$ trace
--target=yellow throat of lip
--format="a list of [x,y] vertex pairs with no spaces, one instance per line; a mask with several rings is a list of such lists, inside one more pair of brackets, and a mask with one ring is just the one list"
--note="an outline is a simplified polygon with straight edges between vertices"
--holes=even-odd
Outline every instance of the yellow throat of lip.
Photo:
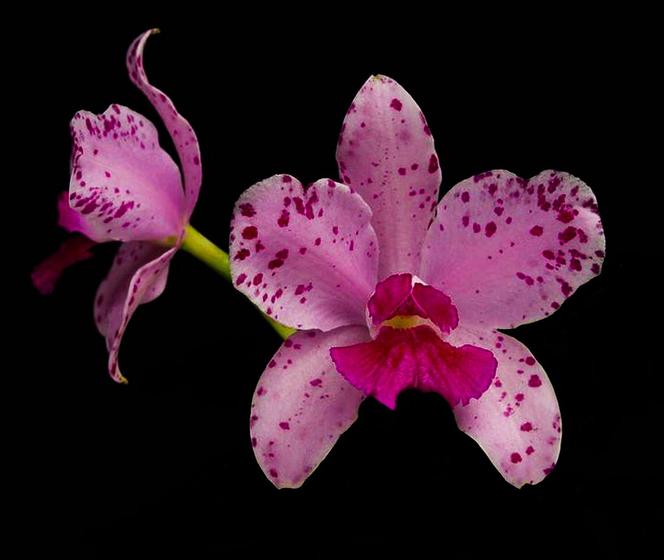
[[383,322],[381,326],[388,326],[397,329],[403,329],[412,328],[419,325],[426,324],[430,324],[427,320],[421,317],[414,315],[398,315],[388,320]]

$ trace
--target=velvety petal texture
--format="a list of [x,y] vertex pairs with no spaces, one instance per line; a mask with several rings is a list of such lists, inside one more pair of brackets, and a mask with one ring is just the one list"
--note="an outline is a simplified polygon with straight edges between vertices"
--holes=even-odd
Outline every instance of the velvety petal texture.
[[343,327],[326,333],[314,331],[296,333],[284,342],[268,365],[259,382],[253,398],[250,423],[252,445],[259,464],[267,477],[279,488],[298,488],[325,457],[340,436],[356,419],[359,406],[363,399],[363,394],[354,388],[337,373],[329,355],[330,346],[352,344],[370,339],[365,327]]
[[420,276],[426,282],[450,295],[459,312],[461,324],[508,328],[541,319],[552,313],[581,285],[600,273],[604,256],[605,240],[595,197],[589,187],[580,180],[566,173],[545,171],[526,182],[508,171],[499,170],[481,174],[458,184],[444,196],[437,209],[437,215],[425,239]]
[[352,193],[348,187],[330,180],[320,180],[304,190],[301,184],[289,175],[277,175],[257,184],[245,191],[236,204],[231,228],[230,249],[232,277],[235,285],[265,313],[284,324],[299,329],[318,329],[326,331],[340,326],[365,323],[365,305],[375,285],[378,258],[376,236],[370,224],[371,211],[359,195]]
[[422,112],[410,95],[395,81],[384,76],[373,76],[365,83],[350,106],[342,127],[337,150],[337,159],[342,180],[361,195],[373,211],[372,223],[380,244],[379,279],[401,272],[415,272],[419,270],[421,246],[437,200],[441,174],[432,136]]
[[79,223],[69,214],[61,212],[61,220],[67,229],[80,231],[97,242],[113,240],[125,241],[156,240],[178,235],[183,227],[183,195],[178,168],[170,157],[159,145],[157,131],[153,124],[140,114],[120,105],[113,105],[100,116],[81,110],[74,117],[71,123],[73,146],[69,202],[71,208],[80,214]]
[[106,340],[106,345],[109,352],[109,372],[115,381],[126,382],[118,365],[118,356],[121,342],[129,320],[139,305],[151,301],[160,295],[165,288],[170,262],[176,251],[176,247],[166,250],[162,247],[149,243],[139,242],[121,244],[109,273],[98,289],[96,296],[94,310],[97,327]]
[[397,396],[403,389],[412,388],[439,393],[453,406],[459,403],[466,404],[473,398],[478,399],[489,386],[496,370],[496,362],[491,351],[469,345],[455,347],[442,340],[436,332],[427,326],[418,326],[411,328],[397,329],[383,326],[375,340],[346,347],[336,347],[331,350],[331,356],[339,372],[354,386],[392,409],[396,407]]
[[202,181],[201,155],[198,141],[195,132],[189,123],[177,110],[172,100],[160,90],[149,83],[144,67],[144,60],[143,51],[148,38],[159,30],[154,29],[146,32],[137,38],[132,44],[127,54],[126,62],[131,79],[147,97],[161,117],[174,143],[180,160],[184,182],[184,223],[188,221],[197,201]]
[[552,471],[559,456],[562,429],[560,412],[553,388],[545,372],[526,347],[515,339],[497,331],[489,331],[481,335],[459,326],[450,336],[451,344],[469,344],[492,349],[498,362],[498,367],[495,378],[489,389],[477,400],[473,400],[466,406],[455,406],[454,411],[459,428],[473,438],[485,452],[494,465],[508,482],[517,487],[527,484],[536,484]]

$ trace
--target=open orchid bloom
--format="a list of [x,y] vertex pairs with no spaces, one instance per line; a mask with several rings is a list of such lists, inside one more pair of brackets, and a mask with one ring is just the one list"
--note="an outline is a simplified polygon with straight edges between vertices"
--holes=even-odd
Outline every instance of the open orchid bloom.
[[129,48],[126,61],[131,80],[144,92],[162,119],[175,145],[182,168],[160,147],[156,128],[147,118],[123,106],[112,104],[101,116],[80,110],[71,121],[73,144],[70,189],[59,201],[59,225],[71,232],[78,232],[84,236],[70,239],[53,255],[35,269],[32,280],[41,292],[50,292],[63,268],[90,256],[89,249],[96,242],[118,241],[122,242],[109,273],[98,289],[94,307],[96,325],[105,338],[109,356],[109,371],[115,381],[125,381],[118,366],[119,347],[128,322],[138,306],[157,298],[165,288],[170,261],[183,242],[186,228],[198,196],[202,178],[199,146],[193,129],[167,96],[149,83],[143,67],[143,49],[153,29],[138,37]]
[[232,275],[235,285],[268,315],[301,331],[287,339],[268,365],[257,386],[252,405],[251,436],[256,458],[268,478],[278,487],[298,487],[325,457],[341,434],[355,421],[361,401],[369,394],[393,409],[398,394],[407,387],[440,393],[453,407],[458,427],[476,441],[506,480],[517,487],[541,481],[554,467],[560,449],[561,419],[556,396],[543,368],[523,344],[498,330],[536,321],[554,312],[579,286],[599,274],[604,256],[604,237],[594,194],[582,181],[566,173],[545,171],[527,181],[503,170],[485,172],[455,185],[438,203],[441,174],[431,132],[422,112],[406,91],[388,77],[371,77],[358,93],[347,114],[339,140],[337,158],[343,184],[323,179],[306,188],[289,175],[276,175],[249,188],[236,203],[231,236]]

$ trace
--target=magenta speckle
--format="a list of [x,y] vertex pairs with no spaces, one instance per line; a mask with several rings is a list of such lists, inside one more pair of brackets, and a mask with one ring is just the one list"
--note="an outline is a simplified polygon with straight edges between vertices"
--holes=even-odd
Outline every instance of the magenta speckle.
[[493,236],[496,232],[497,228],[496,224],[494,222],[490,222],[486,224],[485,229],[485,234],[488,238],[489,237]]
[[565,230],[558,234],[558,238],[562,244],[566,243],[570,241],[576,237],[577,233],[577,229],[572,226],[568,226]]
[[390,106],[391,108],[397,111],[401,111],[402,107],[402,105],[401,101],[395,98],[391,100]]
[[280,421],[279,426],[282,430],[290,430],[290,426],[288,422],[281,422]]
[[532,422],[525,422],[520,426],[520,430],[525,432],[529,432],[532,431],[533,427],[531,423]]
[[258,234],[257,229],[255,226],[249,226],[245,228],[244,228],[242,232],[242,236],[243,238],[248,240],[256,238]]
[[543,233],[543,229],[541,226],[537,225],[530,229],[530,234],[534,236],[541,236]]
[[436,154],[432,154],[430,157],[428,169],[429,173],[435,173],[439,168],[439,163]]
[[247,203],[246,204],[242,204],[239,206],[241,215],[247,217],[253,217],[256,213],[252,205]]
[[515,464],[521,462],[522,460],[522,458],[520,454],[515,452],[511,454],[510,458],[511,462]]
[[277,223],[280,227],[284,227],[288,226],[289,222],[290,214],[286,209],[283,209],[280,216],[277,221]]
[[536,388],[541,386],[542,382],[539,376],[537,375],[531,375],[528,381],[528,383],[529,387]]

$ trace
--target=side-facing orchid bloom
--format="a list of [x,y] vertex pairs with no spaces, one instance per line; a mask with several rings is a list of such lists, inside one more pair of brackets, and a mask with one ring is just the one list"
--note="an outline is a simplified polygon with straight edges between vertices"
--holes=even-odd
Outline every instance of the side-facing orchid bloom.
[[276,175],[249,188],[236,203],[231,236],[232,275],[235,285],[268,315],[301,331],[287,339],[267,366],[254,395],[250,424],[252,443],[258,461],[265,474],[277,487],[298,487],[325,457],[341,434],[355,421],[361,401],[369,394],[393,409],[399,392],[409,387],[440,393],[453,408],[459,428],[476,440],[506,480],[517,487],[541,481],[554,467],[560,449],[561,419],[554,391],[542,367],[523,344],[498,330],[539,320],[552,313],[581,285],[599,273],[604,255],[604,238],[594,194],[582,181],[566,173],[545,171],[527,181],[503,170],[490,171],[460,182],[437,203],[441,174],[432,136],[424,116],[407,92],[389,77],[371,77],[358,93],[346,116],[336,153],[343,184],[321,179],[306,189],[290,175]]
[[70,189],[59,202],[59,225],[71,232],[78,232],[86,236],[69,239],[58,251],[34,270],[33,281],[40,291],[50,291],[62,270],[67,266],[90,256],[89,249],[96,242],[118,241],[122,242],[109,273],[98,289],[94,306],[96,326],[107,341],[110,375],[118,382],[125,382],[118,366],[119,347],[129,320],[138,306],[157,298],[165,288],[170,261],[192,230],[187,226],[199,193],[202,177],[199,145],[192,127],[178,112],[170,98],[149,83],[143,65],[143,52],[146,41],[155,29],[142,34],[131,45],[126,60],[131,80],[144,92],[162,119],[175,145],[181,164],[181,171],[171,157],[160,147],[156,128],[147,118],[121,105],[113,104],[101,116],[80,110],[71,121],[73,144]]

